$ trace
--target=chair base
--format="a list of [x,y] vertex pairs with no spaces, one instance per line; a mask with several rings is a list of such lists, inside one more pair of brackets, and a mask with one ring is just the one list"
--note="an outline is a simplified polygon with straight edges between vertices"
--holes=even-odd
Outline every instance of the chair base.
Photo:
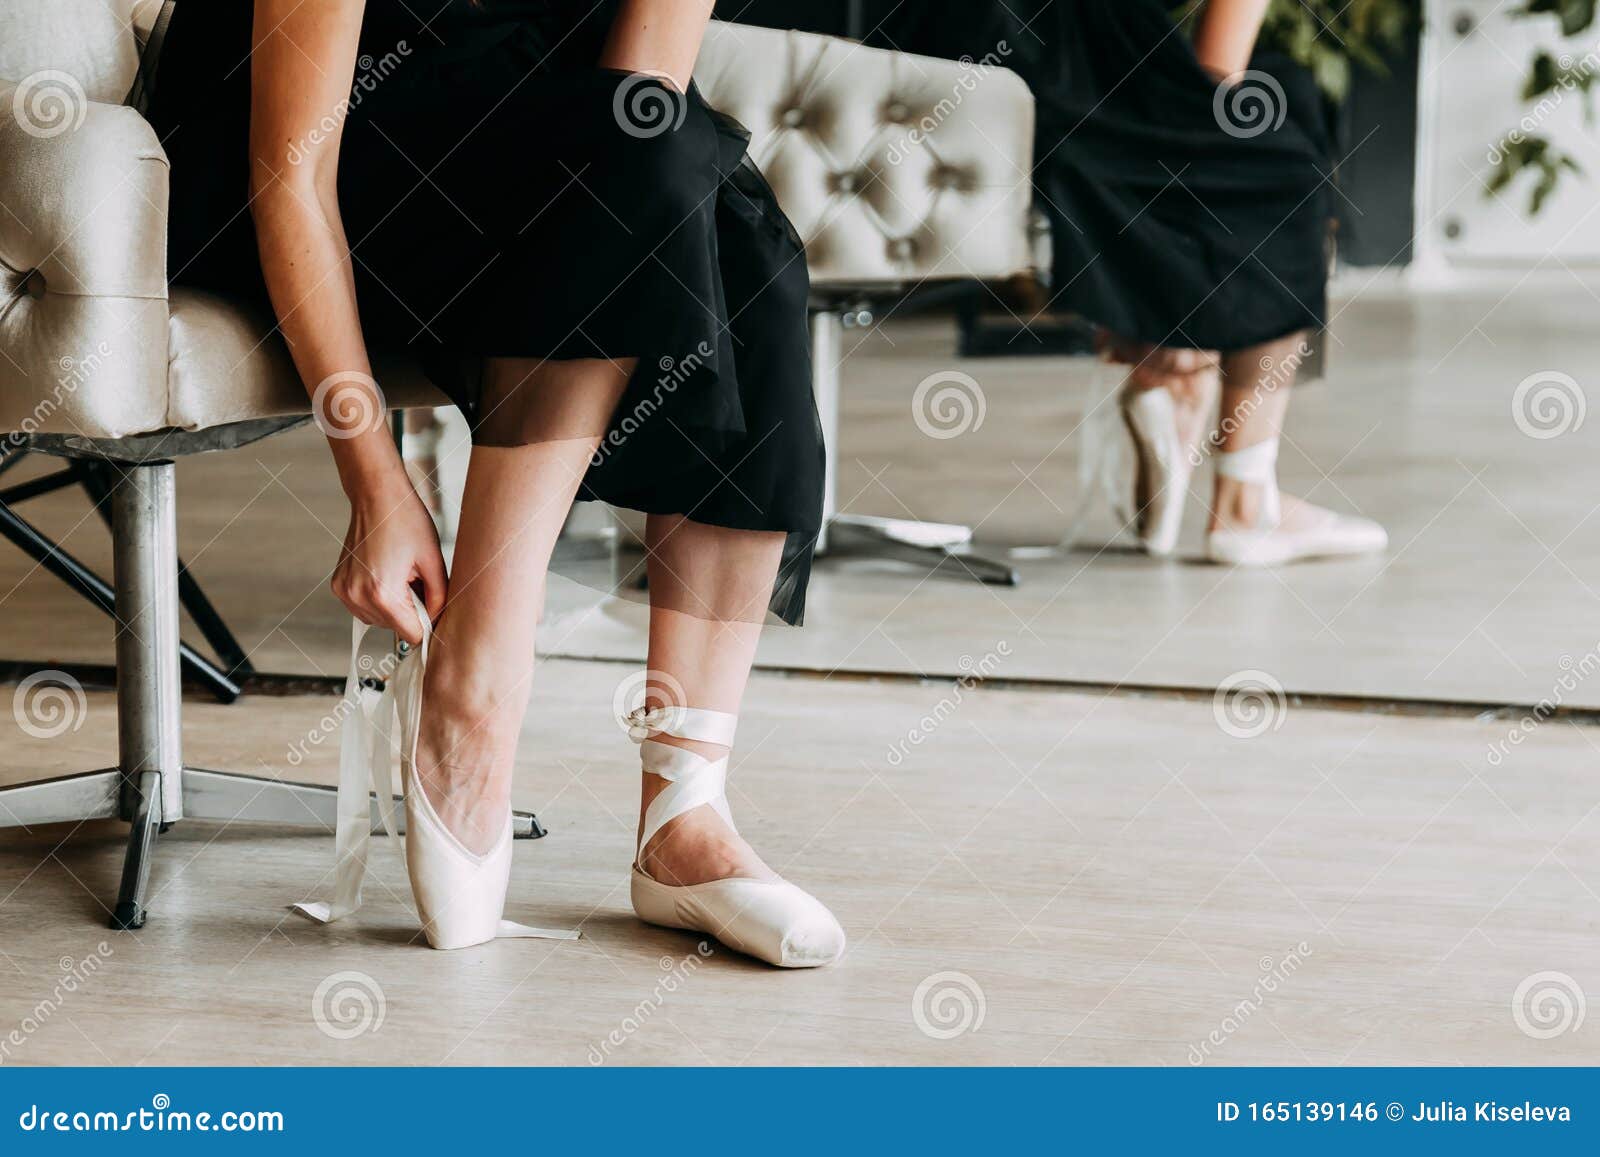
[[838,441],[844,330],[872,325],[873,315],[868,305],[849,297],[813,308],[810,319],[812,344],[813,387],[825,445],[824,530],[818,537],[816,551],[819,556],[867,556],[927,566],[936,572],[958,574],[988,585],[1017,586],[1020,581],[1017,571],[1007,564],[967,553],[973,535],[970,527],[839,513],[837,490]]
[[[157,840],[176,820],[164,820],[160,802],[163,794],[160,774],[147,771],[130,784],[118,769],[105,769],[0,789],[0,827],[27,827],[123,817],[131,823],[120,892],[109,925],[118,930],[137,929],[145,924],[149,872]],[[337,788],[228,772],[185,767],[181,769],[182,818],[234,824],[274,824],[318,828],[332,835],[337,823]],[[513,812],[513,836],[517,839],[539,839],[548,833],[533,812]],[[397,834],[404,834],[404,807],[396,808]],[[373,834],[383,834],[379,814],[373,808]]]
[[867,516],[839,514],[830,523],[825,557],[872,557],[928,566],[934,573],[943,572],[966,577],[987,585],[1018,586],[1020,581],[1017,570],[1006,563],[969,553],[966,549],[972,541],[972,529],[964,526]]
[[[145,924],[150,873],[159,834],[186,817],[228,823],[278,823],[336,830],[337,789],[190,767],[182,761],[181,695],[182,647],[179,635],[180,574],[177,555],[175,473],[171,461],[146,460],[118,473],[111,487],[114,589],[111,609],[116,624],[118,767],[0,789],[0,828],[119,818],[131,823],[120,886],[109,923],[116,930],[138,929]],[[519,812],[513,820],[519,838],[538,838],[546,833],[535,816]]]

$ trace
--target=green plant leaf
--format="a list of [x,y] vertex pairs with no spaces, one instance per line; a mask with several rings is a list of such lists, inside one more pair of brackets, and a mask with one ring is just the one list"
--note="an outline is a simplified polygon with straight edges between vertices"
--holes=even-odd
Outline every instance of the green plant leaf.
[[1596,16],[1597,0],[1525,0],[1523,7],[1513,12],[1517,16],[1554,15],[1558,17],[1562,36],[1567,37],[1574,36],[1590,27],[1594,23]]

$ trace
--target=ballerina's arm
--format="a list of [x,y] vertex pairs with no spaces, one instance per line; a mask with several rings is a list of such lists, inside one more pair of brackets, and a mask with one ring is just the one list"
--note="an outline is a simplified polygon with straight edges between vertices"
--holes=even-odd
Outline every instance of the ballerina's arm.
[[431,616],[443,610],[446,570],[432,523],[409,481],[387,425],[382,396],[373,380],[359,315],[349,246],[340,215],[337,186],[340,139],[349,103],[366,0],[255,0],[251,65],[250,194],[261,265],[277,321],[321,421],[352,508],[352,521],[331,586],[352,613],[367,623],[391,627],[413,643],[421,637],[408,586],[421,585]]
[[599,63],[603,67],[650,74],[668,81],[680,91],[687,89],[703,37],[714,5],[713,0],[624,0],[612,26]]
[[1220,80],[1233,80],[1247,68],[1271,0],[1207,0],[1199,20],[1194,40],[1196,54],[1203,68]]

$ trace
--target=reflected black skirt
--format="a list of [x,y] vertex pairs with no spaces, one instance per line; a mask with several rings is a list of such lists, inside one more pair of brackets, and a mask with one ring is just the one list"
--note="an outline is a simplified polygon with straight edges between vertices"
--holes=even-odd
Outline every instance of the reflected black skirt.
[[1123,336],[1169,346],[1232,351],[1324,325],[1333,165],[1324,105],[1309,73],[1280,55],[1258,52],[1243,86],[1225,91],[1200,67],[1188,37],[1174,23],[1163,0],[923,0],[894,7],[878,27],[874,39],[905,50],[1003,65],[1020,73],[1037,98],[1035,202],[1052,223],[1054,301]]

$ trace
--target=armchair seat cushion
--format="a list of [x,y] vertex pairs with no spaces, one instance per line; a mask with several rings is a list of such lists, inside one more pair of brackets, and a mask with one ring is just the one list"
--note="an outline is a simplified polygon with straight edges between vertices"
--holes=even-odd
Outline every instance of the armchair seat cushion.
[[[188,287],[174,286],[170,296],[168,409],[165,426],[195,431],[237,421],[307,413],[309,406],[306,392],[267,311]],[[446,404],[442,395],[409,363],[374,366],[387,405],[398,408]]]

